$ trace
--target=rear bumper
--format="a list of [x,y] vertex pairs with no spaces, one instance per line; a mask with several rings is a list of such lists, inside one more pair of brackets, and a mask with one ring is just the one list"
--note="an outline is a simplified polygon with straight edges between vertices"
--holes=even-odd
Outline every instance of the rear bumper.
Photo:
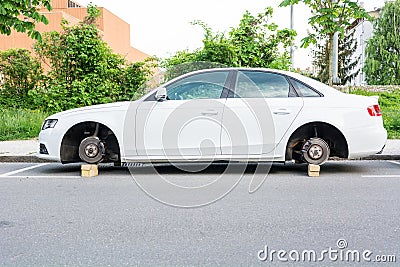
[[387,138],[387,133],[386,129],[382,126],[383,127],[371,127],[350,131],[348,134],[349,159],[355,159],[370,156],[375,154],[382,153],[383,150],[386,144]]

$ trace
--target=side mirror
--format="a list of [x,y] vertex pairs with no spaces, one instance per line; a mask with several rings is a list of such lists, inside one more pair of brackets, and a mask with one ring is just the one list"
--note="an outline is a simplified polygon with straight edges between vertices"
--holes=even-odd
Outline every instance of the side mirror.
[[156,100],[161,102],[162,101],[166,100],[167,98],[167,92],[165,87],[160,87],[159,89],[158,87],[155,97]]

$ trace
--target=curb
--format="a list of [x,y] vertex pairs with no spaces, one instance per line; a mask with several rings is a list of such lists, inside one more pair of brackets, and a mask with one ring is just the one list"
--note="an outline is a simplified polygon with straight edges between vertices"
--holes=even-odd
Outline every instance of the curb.
[[[39,163],[54,162],[58,162],[49,160],[41,159],[35,156],[0,156],[0,162],[3,163]],[[400,155],[375,155],[367,157],[358,159],[351,159],[354,160],[400,160]],[[331,158],[330,161],[346,160],[348,159],[345,159]]]
[[367,157],[360,159],[363,160],[400,160],[400,155],[375,155]]
[[43,163],[50,162],[54,162],[56,161],[44,160],[46,159],[41,159],[35,156],[26,156],[20,155],[22,156],[0,156],[0,162],[5,163]]

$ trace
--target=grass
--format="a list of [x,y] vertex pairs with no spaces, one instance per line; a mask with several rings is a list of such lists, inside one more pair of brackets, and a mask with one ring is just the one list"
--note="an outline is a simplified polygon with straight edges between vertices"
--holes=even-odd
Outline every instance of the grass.
[[38,136],[43,122],[48,115],[48,114],[41,111],[36,110],[16,109],[0,109],[0,141],[30,139]]
[[350,93],[359,95],[372,96],[376,95],[379,96],[379,103],[382,110],[383,116],[384,125],[388,133],[388,139],[400,139],[400,90],[398,89],[387,92],[375,92],[367,91],[360,89],[351,89]]

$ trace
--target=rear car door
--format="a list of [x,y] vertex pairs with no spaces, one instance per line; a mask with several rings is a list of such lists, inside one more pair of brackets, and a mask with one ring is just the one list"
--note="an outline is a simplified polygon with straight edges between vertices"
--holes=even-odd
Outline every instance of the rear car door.
[[237,72],[234,84],[234,92],[228,97],[225,105],[224,114],[222,121],[223,127],[221,135],[221,146],[222,154],[244,155],[247,154],[254,155],[267,154],[273,151],[276,146],[280,143],[284,135],[300,112],[303,106],[303,99],[297,95],[296,91],[289,82],[285,75],[261,70],[241,70]]

